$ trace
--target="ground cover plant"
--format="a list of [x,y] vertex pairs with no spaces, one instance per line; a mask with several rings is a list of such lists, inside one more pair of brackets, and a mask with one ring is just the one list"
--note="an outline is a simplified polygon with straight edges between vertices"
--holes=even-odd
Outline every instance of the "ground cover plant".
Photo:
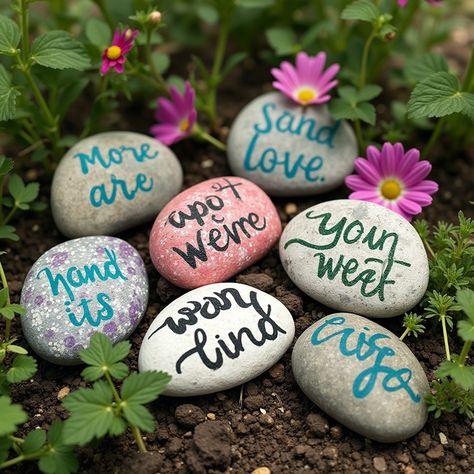
[[[119,472],[216,472],[232,468],[233,472],[298,472],[307,468],[316,471],[458,472],[469,469],[472,462],[474,406],[474,370],[471,347],[474,340],[474,232],[472,187],[474,99],[474,52],[472,30],[474,7],[471,1],[373,0],[345,1],[215,0],[37,1],[1,2],[0,23],[0,248],[0,468],[10,472],[93,472],[97,468]],[[65,239],[55,227],[48,204],[52,177],[66,151],[82,139],[103,131],[130,130],[148,134],[174,149],[183,165],[185,188],[209,178],[231,175],[225,154],[230,124],[248,101],[273,87],[302,107],[325,106],[334,119],[348,120],[355,132],[359,157],[345,184],[325,195],[306,197],[281,197],[274,200],[283,223],[314,204],[339,197],[381,203],[412,223],[422,240],[429,258],[429,284],[424,298],[408,314],[381,322],[410,346],[427,373],[431,390],[425,401],[431,416],[422,432],[405,442],[387,446],[362,438],[325,415],[302,394],[292,376],[289,352],[278,364],[250,383],[224,392],[186,399],[158,398],[171,379],[165,372],[137,372],[138,351],[145,332],[158,312],[184,292],[156,273],[148,254],[149,224],[119,234],[140,251],[150,280],[150,300],[144,318],[129,340],[114,344],[99,332],[79,354],[85,367],[59,367],[42,360],[29,349],[19,321],[25,311],[18,298],[31,265],[42,253]],[[287,277],[275,251],[232,278],[274,295],[290,309],[296,324],[296,336],[330,310],[302,293]]]

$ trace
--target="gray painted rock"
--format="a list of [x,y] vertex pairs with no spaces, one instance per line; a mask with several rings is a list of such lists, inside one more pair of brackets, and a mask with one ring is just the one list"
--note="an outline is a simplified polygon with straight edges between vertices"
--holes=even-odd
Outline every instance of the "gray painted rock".
[[54,219],[59,230],[68,237],[77,237],[89,235],[114,234],[154,218],[169,200],[180,191],[182,184],[182,170],[179,161],[170,149],[153,138],[133,132],[108,132],[89,137],[73,146],[62,159],[54,175],[51,190],[51,206]]
[[256,98],[243,109],[234,122],[230,131],[227,149],[230,166],[234,174],[244,177],[256,183],[270,195],[279,196],[293,196],[312,195],[326,192],[342,184],[345,177],[352,172],[357,153],[357,144],[353,130],[346,121],[336,121],[332,119],[325,105],[303,107],[293,102],[279,92],[271,92]]
[[240,385],[256,377],[274,365],[286,351],[293,340],[295,329],[293,318],[284,305],[272,296],[246,285],[234,283],[219,283],[202,287],[188,292],[163,309],[150,326],[143,340],[139,355],[139,371],[163,370],[173,377],[163,394],[171,396],[192,396],[213,393]]
[[41,256],[35,263],[27,275],[21,295],[21,303],[26,307],[26,313],[21,319],[24,334],[29,344],[38,355],[51,362],[64,365],[80,364],[79,351],[87,346],[90,338],[94,332],[99,331],[107,335],[114,343],[127,338],[133,331],[145,312],[148,300],[148,279],[143,261],[137,251],[125,241],[114,237],[96,236],[81,238],[65,242],[54,247]]
[[412,436],[422,429],[427,419],[427,411],[424,398],[429,392],[429,385],[425,374],[419,362],[407,346],[392,333],[381,326],[363,317],[347,313],[338,313],[327,316],[311,326],[302,334],[295,344],[292,356],[292,366],[295,379],[302,390],[315,404],[332,417],[352,430],[369,438],[381,442],[396,442],[404,440]]
[[312,207],[297,215],[286,227],[280,240],[280,257],[285,270],[296,285],[314,299],[331,308],[344,311],[352,311],[365,316],[381,318],[399,315],[409,310],[422,299],[428,284],[428,260],[422,241],[410,223],[394,212],[374,203],[352,200],[336,200],[322,203]]

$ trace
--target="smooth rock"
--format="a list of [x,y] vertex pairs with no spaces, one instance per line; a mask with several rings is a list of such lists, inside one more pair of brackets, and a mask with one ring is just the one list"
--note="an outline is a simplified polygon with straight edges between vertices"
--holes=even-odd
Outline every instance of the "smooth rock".
[[192,396],[213,393],[240,385],[260,375],[274,365],[288,349],[294,337],[295,327],[292,316],[282,303],[270,295],[249,286],[235,283],[219,283],[192,290],[171,303],[158,314],[145,335],[139,352],[139,371],[164,370],[173,377],[163,394],[171,396]]
[[332,119],[325,105],[303,107],[295,103],[279,92],[271,92],[258,97],[247,105],[236,118],[231,128],[227,145],[229,164],[234,174],[244,177],[254,182],[271,195],[276,196],[295,196],[312,195],[326,192],[342,184],[345,177],[352,172],[357,153],[357,143],[353,130],[347,122]]
[[395,316],[410,310],[422,299],[428,284],[428,260],[422,241],[411,224],[394,212],[374,203],[352,200],[337,200],[319,204],[304,211],[291,220],[285,229],[280,240],[280,257],[285,270],[296,285],[314,299],[331,308],[378,318]]
[[292,368],[296,381],[302,390],[319,408],[350,429],[371,439],[381,442],[396,442],[405,440],[421,430],[427,419],[427,410],[424,398],[429,392],[429,384],[421,365],[407,346],[392,333],[376,323],[358,315],[346,313],[336,313],[323,318],[308,328],[297,341],[294,347],[292,357]]
[[156,219],[150,237],[150,255],[155,266],[160,274],[177,286],[190,289],[213,283],[224,281],[246,268],[264,256],[276,243],[281,233],[281,224],[277,210],[267,195],[258,187],[245,179],[233,177],[220,177],[202,182],[182,192],[166,205]]
[[41,256],[35,263],[27,275],[21,295],[21,303],[26,307],[26,314],[21,317],[23,332],[29,344],[36,353],[48,361],[64,365],[80,364],[79,351],[88,346],[89,339],[97,330],[105,334],[115,343],[126,338],[132,333],[146,310],[148,299],[148,279],[143,261],[137,251],[125,241],[113,237],[96,236],[81,238],[65,242],[54,247]]
[[69,237],[77,237],[89,235],[111,235],[153,219],[169,200],[180,191],[183,179],[181,165],[172,151],[166,146],[148,136],[132,132],[108,132],[89,137],[81,141],[71,148],[62,159],[54,175],[51,190],[51,208],[56,225],[63,234]]

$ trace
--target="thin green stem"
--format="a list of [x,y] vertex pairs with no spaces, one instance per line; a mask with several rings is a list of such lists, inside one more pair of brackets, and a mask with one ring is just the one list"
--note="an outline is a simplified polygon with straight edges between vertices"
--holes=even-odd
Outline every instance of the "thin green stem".
[[10,467],[21,462],[29,460],[33,460],[41,458],[49,449],[50,448],[43,448],[39,450],[32,453],[26,454],[22,454],[16,457],[4,462],[0,464],[0,470]]
[[465,341],[461,353],[459,357],[459,364],[462,366],[464,366],[473,342],[474,341]]
[[422,159],[426,158],[429,154],[433,146],[437,141],[445,125],[446,121],[446,117],[442,117],[444,118],[439,119],[434,129],[428,142],[424,148],[422,152]]
[[198,125],[194,127],[193,135],[194,135],[199,139],[206,141],[214,146],[220,150],[225,151],[226,149],[226,145],[222,142],[216,138],[212,136],[206,132]]
[[406,328],[402,335],[399,337],[400,341],[404,341],[402,340],[409,334],[410,330],[409,328]]
[[131,430],[137,445],[140,453],[146,453],[147,451],[146,447],[142,438],[140,429],[136,426],[130,425]]
[[104,0],[94,0],[94,1],[99,8],[103,17],[107,23],[113,33],[114,30],[116,25],[114,20],[108,9]]
[[108,371],[105,372],[105,377],[110,386],[115,400],[119,406],[122,401],[117,391],[110,375]]
[[445,348],[446,358],[449,362],[451,359],[450,348],[449,346],[447,330],[446,323],[446,316],[444,313],[440,315],[442,327],[444,344]]
[[17,204],[16,206],[16,202],[10,211],[5,218],[3,222],[4,225],[6,225],[11,219],[14,215],[18,209]]
[[[2,282],[3,288],[7,288],[7,302],[6,300],[7,307],[11,303],[8,284],[6,276],[2,265],[0,261],[0,278]],[[5,334],[4,341],[9,341],[10,338],[11,322],[8,318],[5,321]]]
[[364,149],[364,141],[363,137],[362,132],[360,121],[361,120],[357,119],[354,122],[354,126],[357,139],[359,147],[359,151],[362,152]]
[[359,88],[361,89],[366,85],[367,74],[368,58],[371,45],[376,36],[378,30],[376,25],[374,25],[371,33],[367,39],[364,46],[362,58],[361,62],[361,66],[359,82]]
[[168,87],[166,82],[161,74],[157,69],[153,61],[152,54],[151,40],[152,34],[152,29],[148,27],[146,34],[146,41],[145,50],[147,62],[154,78],[158,84],[158,88],[162,90],[162,92],[168,93]]
[[426,238],[422,238],[422,242],[423,242],[426,248],[430,254],[433,258],[436,258],[436,255],[431,246]]
[[464,91],[471,92],[474,87],[474,46],[472,47],[470,61],[467,70],[463,83],[462,91],[463,90]]
[[28,8],[26,0],[20,0],[20,22],[22,33],[22,48],[21,53],[23,61],[27,63],[29,56],[29,37],[28,14]]
[[3,192],[4,180],[4,176],[0,176],[0,225],[2,225],[4,224],[4,220],[3,201]]

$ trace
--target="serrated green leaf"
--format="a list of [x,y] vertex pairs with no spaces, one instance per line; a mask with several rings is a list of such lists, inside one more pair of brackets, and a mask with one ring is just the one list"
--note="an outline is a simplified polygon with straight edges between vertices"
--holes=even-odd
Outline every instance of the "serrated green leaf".
[[4,462],[8,457],[8,452],[12,444],[9,438],[5,436],[1,436],[3,437],[0,437],[0,464]]
[[264,8],[269,7],[274,5],[274,0],[235,0],[235,4],[238,6],[246,8]]
[[55,69],[65,69],[69,68],[79,70],[83,70],[90,66],[90,60],[84,47],[80,42],[72,38],[69,34],[64,31],[49,31],[41,35],[33,41],[31,56],[34,61],[43,66]]
[[0,290],[0,307],[4,307],[6,304],[9,296],[9,292],[8,288],[5,287]]
[[16,49],[21,38],[21,34],[17,24],[12,20],[4,15],[0,15],[0,54],[6,54],[10,55],[15,53]]
[[20,346],[12,344],[7,345],[7,349],[10,353],[11,352],[18,354],[25,355],[27,354],[27,350]]
[[265,35],[268,43],[274,50],[277,55],[281,56],[288,55],[292,53],[297,42],[296,36],[292,29],[285,27],[276,27],[265,30]]
[[450,115],[454,113],[460,113],[466,115],[474,121],[474,94],[461,91],[457,78],[450,73],[440,72],[431,75],[425,80],[417,83],[411,95],[408,105],[408,114],[410,118],[433,117],[441,117]]
[[474,341],[474,326],[472,322],[470,321],[462,320],[458,322],[458,335],[465,341]]
[[0,176],[4,176],[6,175],[13,169],[14,165],[13,160],[3,155],[0,155]]
[[36,373],[37,369],[37,365],[36,361],[33,357],[26,355],[18,355],[13,361],[12,366],[8,370],[6,375],[8,382],[13,383],[18,383],[29,379]]
[[18,235],[15,232],[15,227],[8,225],[3,225],[1,226],[0,227],[0,239],[8,239],[14,241],[18,241],[19,239]]
[[379,85],[373,84],[369,84],[365,86],[357,93],[358,102],[362,102],[369,101],[380,95],[383,89]]
[[409,59],[405,67],[405,74],[409,80],[422,81],[428,78],[432,74],[439,72],[448,72],[448,65],[442,54],[430,52],[419,57],[414,57]]
[[441,378],[449,376],[461,387],[467,390],[474,389],[474,367],[463,366],[458,363],[456,358],[454,356],[452,361],[447,361],[449,360],[444,360],[436,371],[436,376]]
[[46,432],[40,429],[36,430],[36,429],[28,433],[28,435],[24,438],[24,442],[22,444],[22,451],[26,454],[30,454],[40,450],[46,441]]
[[347,100],[340,98],[336,98],[329,103],[329,107],[332,117],[336,119],[340,119],[361,120],[374,126],[376,119],[375,107],[371,104],[367,102],[355,103],[348,102]]
[[0,65],[0,121],[6,121],[11,119],[15,116],[16,106],[16,99],[21,93],[12,85],[11,81],[11,77],[3,65]]
[[461,289],[457,291],[456,295],[456,299],[459,304],[464,312],[468,317],[474,325],[474,291],[466,288],[467,289]]
[[168,69],[170,65],[170,59],[169,55],[164,53],[154,52],[152,55],[152,59],[154,66],[160,74],[164,74]]
[[0,308],[0,315],[1,315],[7,319],[9,320],[13,320],[15,316],[15,315],[14,311],[9,308],[10,307]]
[[7,435],[14,433],[19,425],[25,422],[28,418],[26,414],[20,405],[16,404],[11,404],[10,398],[5,396],[0,396],[0,436]]
[[131,403],[124,403],[123,407],[123,414],[129,423],[147,432],[153,432],[155,429],[155,420],[151,413],[143,405]]
[[86,22],[85,32],[87,39],[94,45],[98,47],[101,51],[111,44],[112,37],[112,33],[109,26],[103,21],[97,18],[91,18]]
[[54,420],[48,432],[48,443],[50,450],[43,456],[41,458],[38,465],[41,471],[48,474],[67,474],[77,472],[79,464],[74,453],[74,447],[67,445],[64,440],[63,431],[64,423],[58,420]]
[[356,88],[352,86],[342,86],[338,88],[338,92],[339,96],[347,102],[350,103],[356,103],[358,99],[358,92]]
[[142,404],[150,402],[156,399],[165,389],[172,377],[165,372],[148,371],[139,373],[134,372],[128,377],[124,381],[121,388],[121,397],[124,401],[135,404]]
[[65,421],[64,430],[64,436],[68,443],[83,445],[95,438],[99,439],[107,434],[114,435],[119,434],[126,429],[126,424],[115,415],[112,405],[113,395],[110,387],[105,381],[99,381],[94,384],[93,389],[81,389],[68,395],[63,401],[63,405],[71,412],[71,416]]
[[369,22],[375,22],[380,15],[380,11],[372,1],[368,0],[357,0],[350,4],[343,10],[341,15],[341,19],[346,20],[357,20]]
[[24,306],[23,306],[19,304],[11,304],[7,307],[16,313],[17,314],[21,315],[25,314],[26,310],[25,310]]

